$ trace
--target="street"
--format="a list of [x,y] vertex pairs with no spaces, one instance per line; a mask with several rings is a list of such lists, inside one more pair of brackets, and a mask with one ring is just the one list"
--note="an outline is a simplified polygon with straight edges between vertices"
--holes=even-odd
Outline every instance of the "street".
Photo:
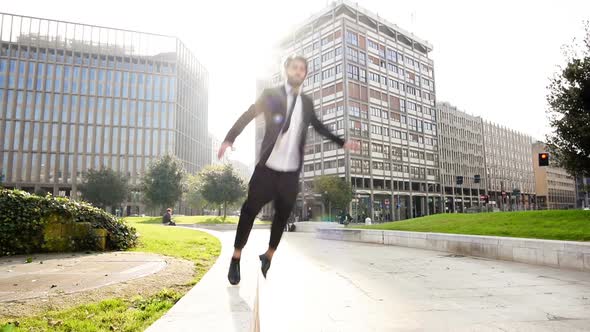
[[[587,331],[590,324],[590,277],[587,273],[514,263],[451,255],[447,253],[389,246],[321,240],[310,233],[285,233],[265,281],[260,275],[259,294],[259,308],[261,331],[540,331]],[[221,239],[224,247],[220,258],[209,274],[157,323],[151,327],[155,330],[173,330],[197,326],[214,328],[218,331],[249,331],[259,269],[258,254],[264,251],[270,230],[253,230],[242,257],[242,283],[234,288],[227,283],[226,274],[234,235],[233,231],[216,233]]]

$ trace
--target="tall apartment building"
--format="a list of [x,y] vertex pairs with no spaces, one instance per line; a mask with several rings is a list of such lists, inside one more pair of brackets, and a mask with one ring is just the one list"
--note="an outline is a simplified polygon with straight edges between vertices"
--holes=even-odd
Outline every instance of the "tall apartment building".
[[355,191],[353,213],[359,209],[377,220],[396,220],[441,212],[442,203],[439,179],[433,62],[428,56],[432,45],[377,15],[347,1],[337,1],[304,22],[280,43],[280,53],[286,56],[295,53],[303,55],[309,60],[309,70],[303,91],[313,97],[318,117],[335,133],[346,139],[360,141],[361,149],[359,153],[345,151],[310,130],[305,151],[302,186],[297,209],[312,207],[314,217],[321,213],[320,200],[312,194],[312,180],[319,175],[337,175],[351,182]]
[[557,167],[550,162],[549,166],[539,167],[538,154],[543,152],[547,152],[547,148],[544,143],[537,141],[532,146],[532,160],[534,172],[536,191],[536,202],[539,209],[571,209],[576,207],[576,181],[564,168]]
[[[448,102],[437,102],[437,115],[439,146],[439,160],[441,173],[440,177],[446,203],[445,212],[463,212],[467,209],[477,206],[481,208],[482,204],[481,196],[486,194],[487,181],[486,177],[482,117],[474,116],[459,110]],[[457,184],[457,176],[462,176],[462,184]],[[476,177],[480,178],[477,184]]]
[[[208,117],[208,73],[181,41],[174,37],[39,18],[0,13],[0,163],[5,186],[22,188],[29,191],[43,190],[77,198],[77,187],[85,170],[105,166],[126,174],[132,184],[136,184],[150,162],[160,155],[173,154],[182,161],[186,170],[192,173],[211,162],[207,129]],[[138,204],[129,204],[128,210],[137,208]]]
[[488,184],[487,189],[491,204],[503,210],[534,209],[535,193],[535,183],[533,167],[530,157],[532,149],[533,138],[529,136],[497,124],[483,120],[483,136],[486,172],[485,176]]

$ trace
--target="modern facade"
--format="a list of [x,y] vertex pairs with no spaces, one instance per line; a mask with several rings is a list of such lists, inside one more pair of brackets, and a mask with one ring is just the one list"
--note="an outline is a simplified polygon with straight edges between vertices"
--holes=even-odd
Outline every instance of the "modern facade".
[[32,191],[43,190],[59,195],[78,197],[77,187],[85,170],[105,166],[126,174],[132,184],[136,184],[150,162],[159,156],[170,154],[180,159],[188,172],[193,173],[211,162],[207,127],[208,119],[208,73],[181,41],[174,37],[39,18],[0,13],[0,149],[0,161],[4,185]]
[[530,157],[532,149],[533,137],[491,122],[484,120],[482,123],[486,174],[487,192],[490,198],[490,204],[502,210],[527,210],[536,208],[534,204],[535,200],[535,181],[532,163]]
[[298,26],[291,35],[283,39],[278,46],[283,57],[295,53],[303,55],[309,60],[309,69],[303,92],[313,97],[318,116],[334,133],[348,140],[357,140],[362,148],[358,153],[345,151],[310,130],[305,151],[302,185],[297,210],[307,212],[310,207],[315,220],[319,214],[327,214],[312,191],[313,178],[322,175],[337,175],[352,183],[355,193],[352,212],[370,216],[375,220],[396,220],[442,212],[441,188],[439,183],[438,144],[436,121],[433,61],[428,56],[432,45],[377,15],[346,1],[337,1]]
[[[487,181],[486,177],[482,117],[471,115],[446,102],[437,102],[437,116],[439,147],[440,179],[446,203],[444,212],[464,212],[468,209],[483,206],[482,197],[486,195]],[[457,183],[457,176],[462,176],[462,184]]]
[[576,180],[564,169],[556,166],[550,162],[548,166],[539,166],[538,157],[538,153],[547,152],[547,146],[542,142],[535,142],[532,146],[532,160],[535,178],[536,196],[536,202],[539,209],[572,209],[576,207]]

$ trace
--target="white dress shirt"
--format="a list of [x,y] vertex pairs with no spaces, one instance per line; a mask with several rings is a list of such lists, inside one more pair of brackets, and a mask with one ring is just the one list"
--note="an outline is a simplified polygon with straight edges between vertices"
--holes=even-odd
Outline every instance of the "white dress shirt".
[[[296,102],[291,118],[289,127],[285,133],[280,132],[278,136],[273,149],[265,165],[274,170],[283,172],[296,171],[299,167],[300,157],[301,159],[299,148],[300,138],[303,120],[302,107],[302,99],[299,91],[295,99],[293,96],[293,89],[286,81],[285,86],[287,94],[287,111],[289,110],[292,102]],[[286,114],[283,123],[287,120],[289,114]]]

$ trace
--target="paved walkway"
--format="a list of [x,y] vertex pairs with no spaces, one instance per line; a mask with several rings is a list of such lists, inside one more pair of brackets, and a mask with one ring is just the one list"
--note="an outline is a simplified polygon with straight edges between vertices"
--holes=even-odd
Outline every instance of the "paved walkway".
[[164,257],[150,254],[127,252],[113,252],[85,254],[81,253],[69,254],[46,254],[34,255],[32,262],[26,263],[28,256],[16,256],[0,258],[0,303],[10,301],[41,297],[54,294],[68,294],[97,288],[146,276],[162,270],[166,265]]
[[[590,275],[586,273],[508,262],[457,256],[446,253],[399,247],[315,239],[313,234],[285,233],[265,281],[260,275],[259,311],[261,331],[502,331],[590,331]],[[208,274],[163,317],[146,331],[250,331],[260,263],[257,255],[265,250],[270,230],[253,230],[242,259],[242,282],[237,286],[230,286],[226,277],[235,231],[220,232],[208,231],[220,237],[223,246],[221,256]]]

